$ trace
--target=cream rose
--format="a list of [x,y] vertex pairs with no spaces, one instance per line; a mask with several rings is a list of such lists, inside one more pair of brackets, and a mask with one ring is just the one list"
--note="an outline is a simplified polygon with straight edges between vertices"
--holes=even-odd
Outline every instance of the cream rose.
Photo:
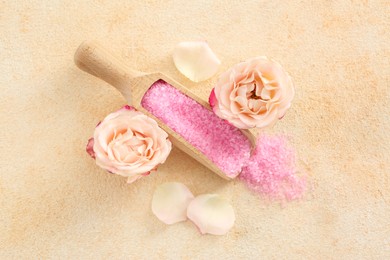
[[170,152],[172,147],[171,143],[168,139],[167,133],[159,127],[156,121],[137,111],[130,106],[126,106],[116,112],[110,114],[95,128],[94,135],[88,142],[86,150],[96,160],[96,164],[109,172],[128,177],[128,182],[130,183],[150,173],[151,171],[156,169],[159,164],[164,163]]
[[236,65],[221,75],[215,87],[211,93],[209,101],[215,113],[220,117],[227,120],[236,127],[243,129],[254,128],[252,127],[262,128],[271,125],[283,117],[290,106],[294,95],[294,88],[290,77],[284,69],[277,62],[270,60],[265,57],[258,57]]

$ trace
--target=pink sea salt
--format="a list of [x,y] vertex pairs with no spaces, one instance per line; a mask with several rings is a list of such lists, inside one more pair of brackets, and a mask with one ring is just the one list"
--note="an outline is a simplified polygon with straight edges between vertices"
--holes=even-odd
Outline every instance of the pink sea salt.
[[251,144],[247,137],[239,130],[217,116],[211,111],[204,107],[169,84],[162,80],[159,80],[151,86],[142,99],[141,105],[173,130],[180,135],[206,156],[229,177],[236,177],[241,171],[246,161],[249,159],[251,151]]
[[290,201],[301,197],[306,189],[306,179],[298,175],[297,170],[294,150],[288,146],[287,138],[282,136],[272,136],[262,135],[258,138],[256,146],[251,153],[251,144],[245,135],[238,129],[218,117],[212,112],[164,81],[160,80],[153,84],[144,96],[141,105],[180,135],[206,156],[230,177],[235,177],[240,173],[240,179],[246,183],[248,187],[257,193],[272,199],[285,200]]
[[306,188],[306,178],[297,175],[296,163],[294,150],[288,146],[286,137],[280,136],[271,136],[261,135],[258,139],[255,149],[254,149],[250,158],[243,170],[239,178],[245,182],[249,188],[258,193],[272,199],[285,200],[289,201],[300,198],[303,194]]

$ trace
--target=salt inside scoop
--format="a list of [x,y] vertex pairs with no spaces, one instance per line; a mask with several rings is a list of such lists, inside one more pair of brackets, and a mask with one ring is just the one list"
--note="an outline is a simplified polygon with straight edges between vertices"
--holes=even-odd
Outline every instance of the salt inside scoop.
[[220,169],[229,177],[234,178],[240,173],[246,161],[249,159],[251,151],[251,142],[241,131],[217,116],[211,111],[166,82],[162,80],[158,80],[151,86],[145,94],[142,100],[141,105],[152,114],[181,136],[202,153],[206,156]]

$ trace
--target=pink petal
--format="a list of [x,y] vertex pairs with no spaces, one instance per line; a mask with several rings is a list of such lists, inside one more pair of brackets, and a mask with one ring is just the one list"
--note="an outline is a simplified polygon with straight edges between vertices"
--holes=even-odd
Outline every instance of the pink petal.
[[128,105],[123,106],[121,109],[117,110],[119,111],[123,109],[124,110],[137,110],[133,107]]
[[97,158],[95,156],[95,153],[93,149],[94,143],[94,139],[93,137],[89,139],[86,147],[86,151],[93,159]]
[[209,103],[211,107],[214,107],[217,103],[219,101],[217,101],[215,93],[214,88],[213,88],[210,94],[209,99]]

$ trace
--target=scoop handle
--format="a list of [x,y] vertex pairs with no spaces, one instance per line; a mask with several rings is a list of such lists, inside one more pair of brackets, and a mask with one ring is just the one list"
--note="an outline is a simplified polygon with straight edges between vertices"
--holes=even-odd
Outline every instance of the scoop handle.
[[133,78],[144,75],[144,73],[127,68],[118,58],[109,53],[106,49],[95,42],[91,41],[84,41],[76,51],[74,57],[75,64],[82,70],[103,80],[118,89],[127,100],[131,100],[131,89],[128,82]]

